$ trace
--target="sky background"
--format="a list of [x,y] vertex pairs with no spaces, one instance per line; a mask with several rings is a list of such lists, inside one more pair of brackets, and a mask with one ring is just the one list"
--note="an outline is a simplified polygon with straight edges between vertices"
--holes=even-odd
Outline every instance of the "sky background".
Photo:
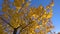
[[[53,14],[52,21],[55,28],[52,30],[55,32],[60,32],[60,0],[54,0],[54,7],[52,8],[53,10]],[[44,6],[45,7],[52,1],[50,0],[32,0],[31,3],[31,5],[29,6],[38,7],[40,5]],[[2,4],[3,0],[0,0],[0,11],[2,8]],[[0,16],[2,14],[1,10],[0,12]],[[12,2],[14,0],[10,1]]]

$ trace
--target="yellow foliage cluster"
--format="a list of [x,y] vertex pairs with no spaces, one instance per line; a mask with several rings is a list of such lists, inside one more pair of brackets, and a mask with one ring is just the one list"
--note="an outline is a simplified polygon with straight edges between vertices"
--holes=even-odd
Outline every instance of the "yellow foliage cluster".
[[[20,27],[20,34],[47,34],[52,29],[49,26],[46,25],[48,24],[49,20],[52,17],[52,6],[54,5],[53,1],[48,6],[46,6],[46,8],[45,8],[41,5],[37,8],[32,7],[32,8],[29,8],[29,1],[27,3],[26,0],[14,0],[14,2],[11,4],[16,7],[15,8],[10,8],[9,3],[6,3],[6,2],[10,2],[8,0],[5,0],[5,2],[3,3],[2,11],[4,12],[3,17],[8,21],[9,20],[9,24],[14,27],[13,28],[17,28]],[[3,29],[2,26],[0,25],[0,34],[3,34]],[[38,29],[39,31],[36,32],[35,30],[37,30]],[[51,10],[49,12],[47,10]],[[51,25],[51,24],[50,24]],[[52,27],[52,26],[51,26]]]

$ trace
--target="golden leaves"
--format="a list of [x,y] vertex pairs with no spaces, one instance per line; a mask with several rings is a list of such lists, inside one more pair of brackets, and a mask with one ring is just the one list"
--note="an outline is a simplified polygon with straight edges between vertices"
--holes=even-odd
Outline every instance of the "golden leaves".
[[27,2],[24,6],[24,7],[28,7],[30,4]]
[[52,16],[52,11],[51,11],[47,14],[47,18],[51,18]]
[[0,26],[0,34],[7,34],[9,33],[5,32],[3,27],[1,23]]
[[10,21],[10,23],[14,28],[18,28],[16,27],[20,26],[21,22],[21,20],[19,16],[19,14],[15,14],[13,15],[12,16],[12,17]]
[[51,7],[55,6],[54,5],[54,1],[52,0],[52,2],[50,4]]
[[22,7],[22,6],[25,2],[25,0],[14,0],[14,6],[18,7]]
[[9,9],[8,11],[8,15],[13,15],[14,10],[13,9]]
[[43,9],[43,6],[41,5],[37,8],[41,10]]
[[7,12],[9,8],[9,4],[5,2],[9,2],[6,0],[5,1],[2,5],[3,6],[2,9],[3,12]]
[[[41,5],[38,8],[32,7],[32,8],[29,8],[29,6],[30,5],[29,2],[26,2],[25,0],[14,0],[14,2],[13,2],[13,6],[15,6],[14,9],[13,8],[9,8],[9,3],[8,4],[3,4],[3,8],[2,8],[2,11],[6,12],[7,14],[5,14],[3,15],[6,19],[8,19],[8,14],[10,16],[10,23],[9,24],[11,24],[11,26],[13,26],[13,28],[16,28],[18,27],[21,26],[21,29],[24,28],[23,30],[23,32],[21,32],[22,34],[27,34],[28,33],[28,34],[36,34],[36,32],[34,31],[36,28],[38,28],[40,29],[42,28],[45,27],[46,30],[50,31],[48,30],[49,28],[46,27],[47,25],[46,24],[48,23],[49,19],[52,17],[52,10],[51,7],[55,4],[53,2],[50,3],[50,5],[46,6],[46,9],[44,9],[44,7]],[[43,29],[38,34],[44,34],[43,31],[42,31]],[[51,11],[47,13],[48,8]],[[28,14],[25,16],[25,14]],[[27,22],[28,24],[26,24]],[[24,28],[26,26],[26,28]],[[28,22],[25,21],[28,21]],[[15,9],[15,8],[17,8]],[[26,10],[26,9],[28,9]],[[34,17],[32,18],[32,17]],[[42,23],[40,24],[40,23]],[[34,20],[33,20],[34,19]],[[1,26],[1,25],[0,25]],[[22,25],[22,26],[21,25]],[[26,25],[27,25],[27,26]],[[52,28],[52,27],[51,27]],[[47,28],[47,29],[46,29]],[[25,30],[25,31],[24,31]]]
[[3,14],[4,18],[8,19],[9,16],[7,14]]
[[28,15],[30,17],[34,14],[32,10],[31,10]]
[[52,8],[54,5],[54,1],[52,0],[52,1],[47,7],[46,5],[46,9],[52,9]]
[[3,7],[2,10],[3,12],[7,12],[8,8],[9,7]]

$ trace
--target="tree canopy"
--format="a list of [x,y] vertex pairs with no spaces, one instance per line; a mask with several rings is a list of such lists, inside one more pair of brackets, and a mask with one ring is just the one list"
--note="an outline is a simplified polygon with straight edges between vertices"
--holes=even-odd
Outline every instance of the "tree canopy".
[[[51,31],[52,27],[53,29],[54,27],[51,21],[52,13],[52,7],[54,4],[53,0],[52,1],[49,5],[45,6],[47,7],[45,8],[41,5],[37,8],[33,7],[29,7],[31,6],[29,5],[31,1],[29,0],[14,0],[14,2],[10,2],[9,0],[4,0],[3,4],[2,5],[2,12],[4,12],[4,14],[0,16],[0,34],[9,34],[7,33],[13,34],[17,34],[17,33],[19,29],[19,34],[46,34]],[[38,1],[39,0],[37,0],[37,1]],[[48,12],[48,10],[49,10],[49,11]]]

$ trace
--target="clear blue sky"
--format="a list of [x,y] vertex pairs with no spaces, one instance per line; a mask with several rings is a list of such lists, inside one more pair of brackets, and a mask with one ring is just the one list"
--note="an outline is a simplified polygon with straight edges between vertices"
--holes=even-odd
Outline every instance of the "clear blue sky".
[[[54,4],[53,11],[53,15],[52,20],[53,24],[55,27],[53,30],[53,31],[58,32],[60,32],[60,26],[59,28],[60,24],[60,0],[54,0],[55,6]],[[49,4],[51,0],[32,0],[31,6],[35,6],[36,7],[40,5],[41,3],[44,7]],[[0,0],[0,10],[1,10],[2,6],[1,8],[2,4],[1,6],[3,0]],[[0,14],[2,14],[1,11],[0,11]]]

